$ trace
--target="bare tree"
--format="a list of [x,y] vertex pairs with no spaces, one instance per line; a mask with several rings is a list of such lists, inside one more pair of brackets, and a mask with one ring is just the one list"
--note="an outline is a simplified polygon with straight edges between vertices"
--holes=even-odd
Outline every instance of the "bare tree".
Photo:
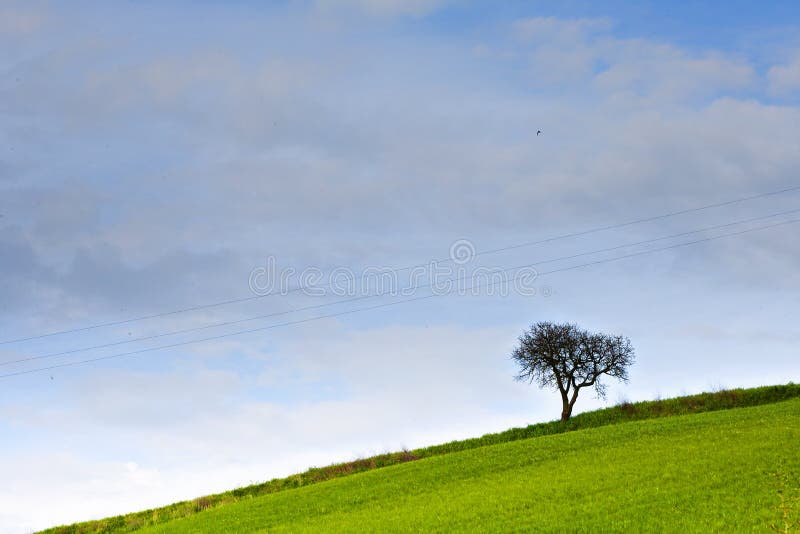
[[519,345],[512,354],[512,359],[519,363],[520,371],[516,378],[520,381],[536,382],[541,387],[551,387],[559,390],[562,400],[561,421],[567,421],[570,417],[580,389],[593,386],[599,397],[604,398],[606,389],[600,378],[605,374],[626,382],[628,378],[627,369],[635,360],[634,350],[627,338],[587,332],[572,324],[556,324],[548,322],[538,322],[520,336]]

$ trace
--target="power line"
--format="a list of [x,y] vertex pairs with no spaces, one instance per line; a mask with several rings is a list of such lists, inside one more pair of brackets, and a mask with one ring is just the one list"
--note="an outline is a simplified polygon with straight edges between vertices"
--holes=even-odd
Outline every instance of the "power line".
[[[437,293],[351,310],[265,326],[257,328],[239,331],[193,340],[104,356],[4,374],[0,375],[0,379],[84,364],[172,348],[216,340],[241,335],[331,318],[427,299],[452,293],[453,289],[442,293]],[[568,271],[590,266],[618,261],[629,258],[725,238],[800,222],[799,218],[772,224],[729,233],[667,246],[594,261],[540,273],[539,276]],[[487,288],[497,285],[499,280],[485,285]],[[472,290],[475,284],[465,289]],[[518,275],[511,279],[516,280]]]
[[[562,234],[539,240],[526,242],[475,253],[473,257],[481,256],[559,240],[587,235],[682,215],[782,194],[800,190],[800,185],[788,188],[698,207],[681,210],[658,215],[571,233]],[[256,295],[193,306],[175,310],[121,320],[95,324],[77,328],[61,330],[43,334],[4,340],[0,341],[0,345],[3,345],[92,330],[101,328],[121,325],[151,319],[256,300],[271,296],[284,294],[314,288],[329,288],[330,284],[322,285],[300,286],[282,292],[272,292],[262,295]],[[390,270],[394,274],[420,267],[426,267],[429,263],[408,266]],[[452,258],[443,258],[430,263],[437,264],[449,262]]]
[[[0,362],[1,366],[68,355],[86,351],[144,341],[220,327],[227,326],[299,312],[317,309],[369,299],[377,298],[390,293],[388,290],[371,295],[366,295],[314,305],[302,307],[245,318],[217,323],[119,341],[47,354]],[[727,223],[655,238],[564,256],[549,259],[510,268],[500,271],[506,273],[520,269],[617,250],[700,233],[800,212],[800,208]],[[416,290],[431,287],[432,283],[414,285],[407,290]],[[459,282],[465,280],[464,276],[448,281],[453,282]]]

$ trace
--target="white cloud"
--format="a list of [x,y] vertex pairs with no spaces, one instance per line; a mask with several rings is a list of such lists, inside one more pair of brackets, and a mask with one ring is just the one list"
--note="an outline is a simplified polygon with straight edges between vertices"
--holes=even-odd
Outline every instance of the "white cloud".
[[800,54],[796,58],[788,63],[771,67],[767,73],[767,78],[769,85],[769,90],[771,94],[779,96],[785,96],[790,95],[800,90]]
[[613,25],[608,19],[585,19],[565,20],[552,17],[519,19],[510,27],[518,42],[519,53],[529,58],[533,83],[540,88],[551,86],[564,89],[576,94],[585,90],[585,84],[590,83],[603,94],[619,95],[631,104],[645,102],[651,106],[691,98],[712,96],[721,92],[749,87],[756,81],[753,68],[742,60],[729,57],[719,52],[704,52],[692,55],[677,47],[645,39],[617,38],[611,32]]
[[651,100],[671,101],[694,97],[712,97],[727,91],[746,88],[756,80],[752,67],[740,61],[729,59],[718,53],[710,53],[692,57],[671,46],[654,45],[643,42],[621,42],[610,44],[607,55],[602,57],[610,66],[595,77],[594,82],[603,91],[637,97],[647,97]]
[[445,5],[450,0],[314,0],[316,7],[324,12],[353,11],[370,15],[383,17],[404,15],[419,16],[425,15]]
[[575,19],[567,20],[554,17],[534,17],[516,20],[512,25],[512,30],[515,37],[525,42],[530,42],[538,44],[554,43],[562,43],[567,44],[585,40],[594,34],[607,32],[613,28],[613,22],[606,18],[584,19]]
[[43,28],[47,23],[49,18],[44,11],[33,11],[29,9],[20,9],[7,6],[0,9],[0,35],[8,35],[15,36],[24,35],[36,32]]

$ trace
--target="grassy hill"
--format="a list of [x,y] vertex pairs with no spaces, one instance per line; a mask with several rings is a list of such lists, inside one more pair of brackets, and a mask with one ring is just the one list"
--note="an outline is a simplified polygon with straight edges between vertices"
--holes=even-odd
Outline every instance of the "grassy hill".
[[615,531],[643,530],[694,531],[769,531],[771,523],[783,529],[781,501],[790,520],[800,514],[800,482],[800,385],[724,391],[666,400],[623,405],[583,414],[566,423],[545,423],[483,437],[320,468],[290,477],[144,512],[52,529],[51,532],[106,532],[139,530],[143,532],[361,531],[407,530],[422,531],[482,530]]

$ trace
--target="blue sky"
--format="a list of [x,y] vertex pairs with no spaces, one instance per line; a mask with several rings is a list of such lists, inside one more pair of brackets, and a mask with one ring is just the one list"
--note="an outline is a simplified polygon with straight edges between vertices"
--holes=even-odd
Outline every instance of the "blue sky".
[[[280,269],[402,267],[447,257],[452,244],[466,238],[479,252],[797,186],[800,163],[800,49],[797,5],[789,2],[756,3],[448,2],[433,0],[321,0],[290,3],[6,2],[0,15],[0,341],[251,296],[250,276],[272,256]],[[628,384],[611,383],[607,400],[583,395],[577,409],[729,386],[749,386],[798,380],[796,311],[800,301],[795,224],[575,269],[577,264],[793,219],[789,214],[765,220],[541,266],[540,271],[570,269],[535,279],[536,295],[456,295],[398,304],[395,296],[342,304],[300,292],[0,346],[0,375],[55,365],[292,321],[308,322],[130,356],[0,378],[0,469],[8,483],[0,491],[0,532],[17,532],[168,503],[361,455],[467,437],[556,417],[557,395],[515,382],[509,353],[522,329],[539,320],[567,321],[630,338],[639,356]],[[502,269],[799,209],[800,193],[786,193],[479,257],[466,266]],[[257,321],[148,340],[138,338],[280,312]],[[123,344],[15,364],[12,360],[131,340]],[[315,320],[316,316],[380,304],[388,307]]]

